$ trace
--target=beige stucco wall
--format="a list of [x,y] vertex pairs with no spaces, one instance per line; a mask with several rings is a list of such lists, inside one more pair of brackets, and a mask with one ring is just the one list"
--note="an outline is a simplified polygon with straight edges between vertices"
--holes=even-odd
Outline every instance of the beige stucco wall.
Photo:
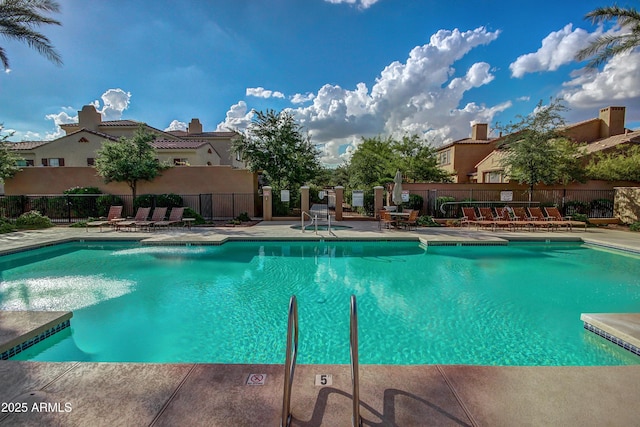
[[[257,177],[247,169],[235,169],[229,166],[193,166],[171,168],[165,171],[152,182],[141,181],[138,185],[138,194],[161,194],[165,193],[188,194],[233,193],[257,193]],[[126,195],[132,193],[125,183],[113,183],[105,184],[92,167],[36,167],[24,169],[13,177],[5,181],[5,195],[47,194],[60,194],[65,190],[74,187],[98,187],[105,193]]]
[[[477,165],[477,183],[484,183],[484,174],[487,172],[497,171],[501,171],[505,168],[501,164],[501,160],[503,156],[501,152],[497,151],[493,151],[483,159]],[[505,178],[505,182],[508,182],[508,178],[509,177]]]
[[[187,159],[188,165],[199,166],[206,166],[208,161],[214,166],[221,165],[221,159],[217,152],[208,143],[196,149],[175,149],[177,150],[169,149],[156,150],[157,158],[162,162],[166,162],[171,165],[173,165],[173,160],[178,158]],[[210,149],[211,153],[207,153]]]
[[[104,138],[88,132],[81,132],[60,138],[33,150],[34,166],[42,166],[42,158],[64,158],[64,166],[79,166],[83,167],[87,166],[87,158],[95,158],[97,150],[101,149]],[[90,142],[78,142],[83,138]],[[24,158],[29,158],[25,154]]]
[[458,144],[456,147],[453,166],[457,174],[457,183],[470,183],[470,173],[476,172],[476,164],[484,158],[495,149],[495,142],[490,142],[486,144]]
[[640,187],[615,187],[616,192],[614,199],[614,216],[624,223],[629,224],[640,221]]

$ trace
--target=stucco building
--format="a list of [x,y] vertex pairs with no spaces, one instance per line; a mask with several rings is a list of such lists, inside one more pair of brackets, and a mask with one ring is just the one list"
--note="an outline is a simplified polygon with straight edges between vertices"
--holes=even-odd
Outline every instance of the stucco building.
[[451,175],[454,183],[467,183],[476,182],[476,164],[496,149],[496,138],[489,139],[488,134],[488,125],[483,123],[479,123],[472,125],[471,137],[455,141],[440,147],[436,151],[439,167]]
[[100,113],[91,105],[86,105],[78,113],[78,123],[60,125],[67,135],[50,141],[31,141],[15,143],[11,148],[25,160],[21,162],[21,167],[82,167],[93,166],[99,149],[105,141],[116,141],[122,137],[131,137],[140,125],[157,137],[151,144],[156,150],[158,160],[177,166],[214,166],[227,165],[238,168],[245,167],[244,163],[231,152],[232,141],[240,136],[234,132],[203,132],[202,123],[196,118],[192,119],[186,131],[176,131],[166,132],[136,121],[129,120],[103,121]]
[[[609,106],[600,110],[598,117],[566,126],[564,130],[567,137],[577,143],[585,144],[586,155],[584,159],[585,165],[592,155],[599,152],[606,152],[625,145],[640,143],[640,130],[632,131],[625,127],[625,107],[619,107]],[[491,140],[495,148],[477,161],[473,167],[470,176],[475,176],[475,183],[500,183],[510,181],[505,172],[502,163],[504,152],[498,149],[501,137]]]

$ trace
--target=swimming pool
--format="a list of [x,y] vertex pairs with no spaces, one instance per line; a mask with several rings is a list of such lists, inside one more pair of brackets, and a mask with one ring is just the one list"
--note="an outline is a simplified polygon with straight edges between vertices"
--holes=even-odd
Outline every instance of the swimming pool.
[[27,350],[14,359],[55,361],[182,362],[241,363],[284,363],[288,300],[293,293],[298,297],[300,329],[299,363],[345,364],[349,362],[349,295],[358,296],[361,364],[597,365],[638,364],[640,358],[583,329],[580,312],[638,312],[640,308],[640,259],[634,255],[599,250],[580,244],[511,244],[507,246],[422,246],[416,242],[233,242],[218,246],[145,246],[135,243],[110,242],[66,244],[0,257],[0,310],[73,310],[72,327]]

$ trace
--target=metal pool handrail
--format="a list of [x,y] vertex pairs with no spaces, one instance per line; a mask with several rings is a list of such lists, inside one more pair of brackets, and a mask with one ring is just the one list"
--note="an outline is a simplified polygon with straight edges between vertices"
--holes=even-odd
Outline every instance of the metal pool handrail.
[[290,408],[291,392],[297,355],[298,343],[298,322],[297,301],[294,294],[290,299],[288,319],[287,340],[284,382],[283,405],[282,412],[281,427],[289,427],[291,420],[291,412]]
[[350,325],[350,344],[351,366],[351,372],[353,393],[353,406],[352,425],[355,427],[359,427],[362,425],[362,421],[359,411],[359,373],[358,350],[358,337],[357,314],[356,296],[351,294]]

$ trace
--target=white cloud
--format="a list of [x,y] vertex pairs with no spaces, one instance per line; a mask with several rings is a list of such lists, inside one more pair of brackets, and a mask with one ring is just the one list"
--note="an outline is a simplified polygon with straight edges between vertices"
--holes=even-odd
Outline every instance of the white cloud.
[[[102,114],[102,121],[121,120],[123,111],[127,109],[130,103],[131,93],[118,88],[116,89],[109,89],[101,95],[102,103],[102,108],[100,108],[100,101],[95,100],[89,104],[94,106],[98,112]],[[44,117],[48,120],[53,120],[55,125],[55,130],[46,134],[45,139],[50,140],[59,138],[67,134],[60,128],[61,124],[78,123],[77,108],[69,107],[63,107],[63,111],[58,113],[49,114]],[[68,114],[75,111],[75,115]]]
[[639,107],[640,91],[640,52],[637,51],[615,56],[605,65],[601,71],[595,70],[590,70],[574,73],[572,80],[564,84],[564,89],[561,95],[572,109],[588,109],[601,108],[610,105],[624,105],[635,109]]
[[[78,115],[72,116],[65,111],[59,113],[49,114],[45,116],[45,119],[54,121],[55,128],[54,132],[47,132],[44,140],[51,140],[59,138],[67,134],[60,128],[61,124],[78,123]],[[70,107],[66,107],[65,110],[70,111],[74,110]]]
[[353,91],[334,85],[324,85],[318,92],[311,105],[293,110],[304,127],[308,129],[315,143],[324,144],[323,159],[325,163],[341,163],[357,145],[361,136],[420,134],[440,143],[468,136],[471,121],[491,123],[495,114],[512,106],[509,102],[492,107],[470,103],[460,109],[460,103],[467,90],[489,84],[494,78],[488,63],[480,62],[472,65],[463,76],[457,77],[452,65],[475,47],[490,43],[498,37],[499,32],[490,32],[481,27],[467,32],[441,30],[432,36],[429,43],[412,49],[405,63],[395,61],[382,70],[371,90],[363,83],[358,83]]
[[529,73],[544,71],[552,71],[556,70],[561,66],[574,61],[575,56],[578,51],[588,46],[594,39],[602,34],[602,30],[599,29],[593,33],[589,33],[585,30],[580,28],[573,30],[572,24],[567,24],[563,29],[551,33],[543,39],[541,47],[534,53],[528,53],[517,58],[509,67],[512,73],[512,77],[520,78]]
[[246,96],[251,96],[263,98],[286,98],[282,92],[276,91],[267,90],[262,87],[255,88],[246,88]]
[[239,101],[238,103],[233,105],[226,114],[226,120],[218,124],[216,130],[219,131],[226,131],[233,130],[244,131],[250,124],[254,115],[254,110],[248,111],[247,104],[243,101]]
[[522,96],[515,99],[517,100],[515,101],[526,102],[530,100],[530,96]]
[[352,5],[357,4],[359,8],[363,9],[367,9],[368,8],[379,1],[380,0],[324,0],[327,2],[334,4],[340,4],[344,3]]
[[178,131],[178,130],[182,131],[186,131],[188,127],[187,123],[179,121],[180,120],[173,120],[168,127],[164,129],[165,132],[174,131]]
[[100,96],[103,102],[103,107],[101,110],[99,106],[99,101],[95,100],[92,104],[95,106],[97,111],[101,113],[104,121],[120,120],[122,117],[123,111],[127,109],[130,103],[131,93],[118,88],[116,89],[109,89]]
[[290,97],[290,101],[295,104],[300,104],[308,102],[314,99],[315,97],[316,96],[312,93],[308,92],[305,94],[295,94],[294,96]]

